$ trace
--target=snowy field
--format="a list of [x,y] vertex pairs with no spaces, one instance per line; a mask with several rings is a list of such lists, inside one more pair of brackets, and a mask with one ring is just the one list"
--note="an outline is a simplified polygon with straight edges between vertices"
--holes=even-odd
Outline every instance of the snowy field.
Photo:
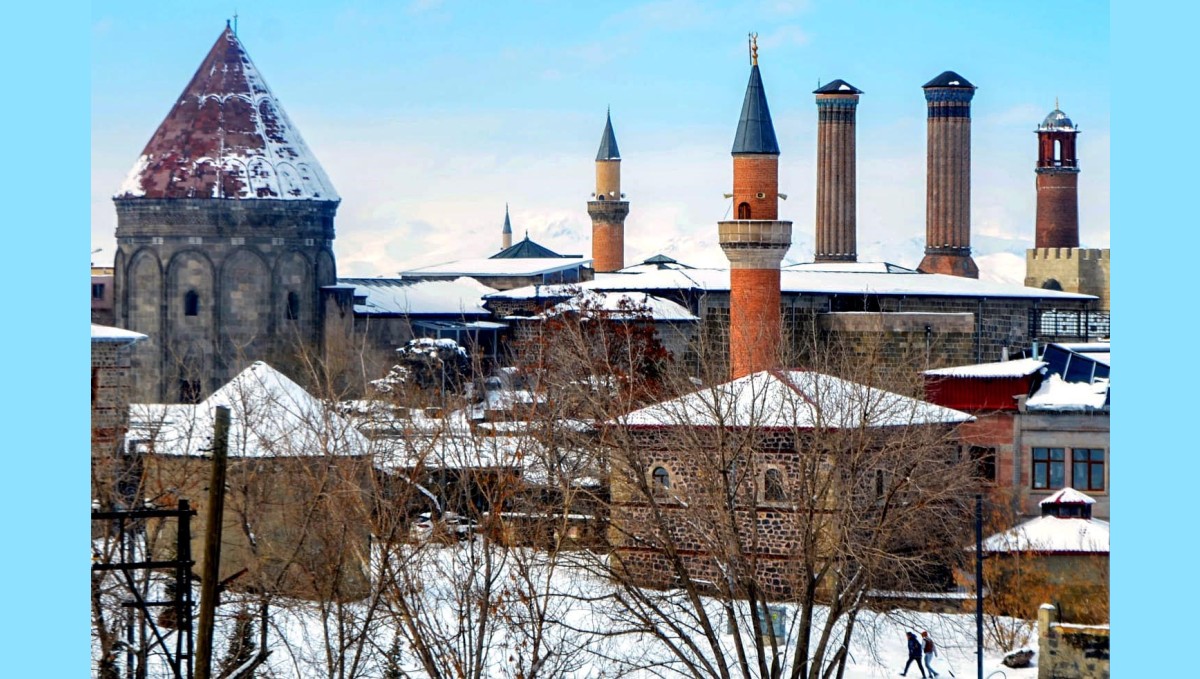
[[[520,576],[511,557],[493,563],[489,600],[494,601],[496,614],[486,631],[476,623],[477,595],[485,585],[481,578],[478,546],[468,544],[409,552],[404,556],[407,568],[421,571],[404,588],[407,613],[440,639],[433,650],[443,662],[450,656],[470,657],[472,649],[484,647],[478,677],[518,677],[528,667],[531,644],[528,597],[518,595],[536,581],[536,590],[550,595],[534,598],[548,622],[539,646],[548,659],[537,676],[588,678],[686,676],[663,640],[650,633],[630,631],[628,612],[613,602],[614,586],[584,566],[567,563],[578,555],[551,566],[544,556],[522,551],[523,564],[535,564]],[[396,626],[401,618],[396,600],[373,609],[366,601],[340,605],[276,599],[271,608],[268,641],[272,656],[253,676],[278,678],[428,676],[417,663],[416,652]],[[907,660],[905,631],[928,631],[940,648],[933,666],[942,676],[975,677],[975,618],[969,614],[936,614],[894,609],[885,613],[861,613],[852,641],[845,679],[861,679],[897,676]],[[237,595],[228,595],[222,603],[213,656],[216,663],[227,650],[232,616],[240,607]],[[1034,679],[1037,667],[1016,670],[1001,666],[1002,653],[993,647],[985,653],[984,676],[1011,679]],[[735,656],[733,636],[721,622],[721,641],[732,663]],[[718,601],[706,599],[705,606],[714,620],[726,620]],[[795,618],[788,606],[788,642],[795,642]],[[679,608],[678,620],[684,628],[690,626],[685,606]],[[388,675],[388,654],[396,654],[391,668],[404,674]],[[692,634],[700,649],[707,648],[702,635]],[[784,654],[789,661],[794,644],[788,643]],[[908,676],[921,676],[915,665]]]

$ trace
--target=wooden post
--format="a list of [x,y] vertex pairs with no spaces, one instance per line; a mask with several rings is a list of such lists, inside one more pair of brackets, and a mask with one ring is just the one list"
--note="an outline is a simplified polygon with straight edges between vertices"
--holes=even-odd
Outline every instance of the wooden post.
[[229,407],[217,406],[216,411],[213,444],[213,466],[210,480],[208,505],[206,515],[204,558],[201,576],[201,586],[197,635],[195,679],[210,679],[211,673],[214,621],[219,589],[219,565],[221,546],[224,492],[228,450],[228,434],[230,419]]

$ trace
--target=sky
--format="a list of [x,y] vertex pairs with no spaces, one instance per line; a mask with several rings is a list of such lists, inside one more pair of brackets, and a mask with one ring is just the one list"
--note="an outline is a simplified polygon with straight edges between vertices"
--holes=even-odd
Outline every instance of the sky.
[[760,67],[782,153],[780,161],[781,218],[794,221],[790,262],[812,261],[814,219],[816,111],[812,89],[838,77],[862,89],[857,128],[859,260],[918,265],[925,235],[925,108],[921,85],[945,70],[954,70],[978,86],[972,107],[972,245],[984,278],[1020,282],[1034,230],[1036,137],[1033,131],[1057,101],[1080,129],[1080,236],[1084,247],[1109,247],[1109,20],[1107,3],[1078,1],[982,3],[794,0],[476,3],[441,0],[329,2],[93,3],[91,36],[92,244],[95,265],[112,264],[116,215],[110,198],[235,11],[240,41],[341,194],[334,247],[341,276],[392,276],[405,269],[498,251],[506,202],[510,205],[515,239],[528,236],[561,253],[590,255],[590,224],[585,204],[594,188],[594,159],[609,106],[622,157],[622,186],[631,205],[626,224],[626,264],[661,252],[693,265],[722,266],[715,223],[729,215],[732,163],[729,155],[749,72],[747,32],[758,32]]

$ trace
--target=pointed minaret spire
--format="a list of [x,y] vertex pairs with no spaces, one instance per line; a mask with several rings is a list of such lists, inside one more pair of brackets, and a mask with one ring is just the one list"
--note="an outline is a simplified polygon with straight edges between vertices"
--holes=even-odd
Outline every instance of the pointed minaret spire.
[[588,202],[588,210],[593,222],[592,242],[593,267],[596,272],[612,272],[623,268],[624,246],[624,220],[628,213],[628,205],[621,190],[620,177],[620,154],[611,121],[611,108],[606,114],[606,121],[596,159],[596,188],[593,200]]
[[791,243],[791,222],[778,220],[778,163],[780,151],[771,119],[757,59],[756,34],[750,34],[751,72],[733,146],[733,200],[735,219],[718,223],[720,245],[730,263],[730,316],[729,339],[730,373],[733,379],[779,366],[781,331],[781,291],[780,264]]
[[502,250],[509,248],[512,244],[512,231],[509,212],[509,206],[506,202],[505,211],[505,215],[502,233]]

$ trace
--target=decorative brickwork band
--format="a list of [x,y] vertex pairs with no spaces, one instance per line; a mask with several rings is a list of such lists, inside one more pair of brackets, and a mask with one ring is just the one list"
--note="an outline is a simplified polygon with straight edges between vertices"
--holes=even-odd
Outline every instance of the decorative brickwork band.
[[730,263],[730,336],[729,343],[731,379],[777,366],[781,321],[780,264],[791,243],[791,222],[777,221],[741,220],[718,222],[720,244]]

